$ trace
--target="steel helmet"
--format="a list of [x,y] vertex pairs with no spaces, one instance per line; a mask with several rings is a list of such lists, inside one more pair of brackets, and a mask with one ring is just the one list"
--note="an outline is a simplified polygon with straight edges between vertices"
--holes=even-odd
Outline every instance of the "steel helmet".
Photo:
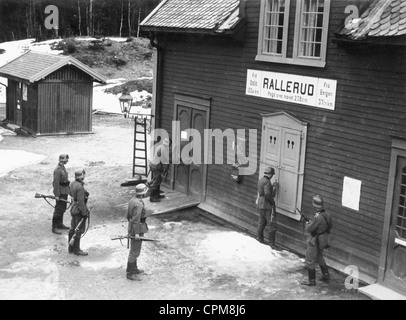
[[85,177],[86,173],[84,169],[80,169],[80,170],[75,171],[75,179],[80,179]]
[[264,172],[264,174],[273,174],[274,176],[275,172],[275,169],[272,167],[267,167]]
[[315,195],[312,200],[312,204],[315,208],[319,209],[323,209],[324,207],[324,205],[322,197],[318,195]]
[[69,159],[69,155],[67,154],[62,154],[60,155],[59,156],[59,161],[68,161]]
[[135,191],[136,195],[145,195],[147,193],[148,189],[148,187],[144,184],[141,183],[136,186]]

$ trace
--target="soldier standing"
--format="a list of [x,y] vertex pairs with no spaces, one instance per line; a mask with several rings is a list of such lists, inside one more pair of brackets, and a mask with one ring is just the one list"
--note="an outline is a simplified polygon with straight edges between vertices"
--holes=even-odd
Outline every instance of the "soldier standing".
[[137,184],[135,193],[136,192],[135,196],[130,201],[128,207],[127,217],[128,223],[128,234],[131,238],[130,246],[130,250],[128,258],[126,273],[127,275],[127,279],[135,281],[140,281],[141,279],[137,276],[145,271],[138,269],[137,260],[141,251],[142,241],[138,238],[143,236],[148,230],[148,227],[146,223],[145,207],[144,203],[142,199],[147,191],[147,186],[144,184]]
[[268,235],[269,243],[272,249],[280,251],[279,247],[275,244],[276,237],[276,233],[278,228],[276,216],[276,211],[274,198],[276,191],[276,182],[272,184],[271,180],[275,173],[274,167],[267,167],[264,172],[264,177],[262,177],[258,183],[258,201],[257,205],[260,212],[258,224],[258,240],[260,243],[264,243],[264,230],[267,225],[268,227],[269,233]]
[[86,173],[85,170],[82,169],[75,172],[75,181],[71,182],[70,187],[70,194],[74,201],[71,210],[72,219],[71,220],[71,226],[68,237],[68,244],[75,233],[75,230],[80,224],[79,231],[76,236],[73,246],[69,245],[68,252],[80,256],[86,256],[89,254],[80,249],[80,244],[81,236],[85,231],[86,219],[88,218],[89,212],[87,205],[87,198],[89,194],[84,187],[84,181]]
[[[153,178],[149,185],[149,191],[148,191],[150,198],[150,202],[159,202],[161,198],[164,198],[165,196],[160,194],[160,186],[163,180],[163,177],[167,176],[169,168],[169,162],[168,155],[170,159],[170,150],[168,150],[170,144],[170,140],[166,138],[158,148],[157,153],[157,158],[153,159],[150,163],[150,168]],[[160,159],[159,164],[158,161],[158,156]]]
[[63,224],[63,217],[65,212],[67,208],[67,201],[69,193],[69,186],[68,173],[65,167],[69,160],[69,155],[65,154],[61,154],[59,157],[59,162],[53,173],[53,192],[56,200],[55,209],[53,214],[52,225],[52,232],[59,235],[62,233],[56,229],[61,229],[65,230],[70,229]]
[[330,277],[328,268],[323,256],[324,249],[328,248],[328,235],[333,225],[331,215],[325,211],[323,200],[318,194],[312,198],[312,204],[317,210],[314,218],[306,223],[306,230],[308,233],[308,237],[307,241],[308,245],[305,261],[305,267],[308,271],[308,282],[303,282],[302,285],[311,286],[316,286],[316,265],[319,264],[322,274],[321,281],[329,283]]

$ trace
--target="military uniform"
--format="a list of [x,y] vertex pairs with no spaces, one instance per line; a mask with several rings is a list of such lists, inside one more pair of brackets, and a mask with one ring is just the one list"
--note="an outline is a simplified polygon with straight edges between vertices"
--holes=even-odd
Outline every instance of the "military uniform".
[[[169,140],[166,139],[162,145],[158,146],[157,155],[161,160],[159,163],[154,163],[157,161],[153,160],[149,163],[149,165],[152,175],[152,180],[149,185],[149,193],[151,202],[155,202],[160,201],[158,200],[164,196],[160,196],[160,186],[163,180],[163,175],[167,174],[169,168],[169,164],[170,154],[168,160],[165,156],[165,152],[162,152],[162,148],[169,147]],[[168,153],[170,153],[169,151],[168,149]]]
[[[148,231],[148,227],[146,221],[145,211],[145,207],[144,203],[141,198],[134,197],[130,200],[126,217],[128,221],[128,235],[134,238],[136,234],[142,236]],[[128,258],[127,267],[126,274],[127,272],[127,278],[131,280],[141,280],[136,276],[144,271],[139,269],[138,270],[137,260],[141,252],[142,241],[138,240],[132,238],[130,242],[130,250]],[[136,191],[138,188],[137,196],[141,197],[145,194],[146,190],[146,185],[138,185]]]
[[315,196],[312,204],[318,209],[313,219],[306,224],[306,230],[308,234],[307,241],[308,247],[306,252],[305,265],[306,269],[308,269],[309,277],[309,282],[304,284],[312,286],[316,284],[315,280],[316,266],[319,265],[322,272],[322,276],[321,280],[326,282],[330,281],[330,277],[327,265],[324,259],[323,254],[324,249],[328,248],[328,236],[333,225],[331,215],[325,211],[321,197]]
[[[81,179],[82,177],[84,178],[84,170],[81,170],[75,173],[76,180],[70,183],[70,194],[73,199],[73,204],[71,208],[71,227],[69,233],[68,240],[68,244],[75,233],[75,230],[82,220],[84,219],[82,223],[79,228],[79,232],[77,233],[77,237],[73,246],[69,246],[69,252],[78,255],[88,255],[80,249],[80,240],[81,235],[85,232],[86,220],[88,216],[89,211],[87,205],[87,198],[89,194],[84,187],[84,183]],[[83,172],[81,177],[80,172]]]
[[[258,241],[264,244],[264,235],[263,235],[265,227],[268,226],[269,234],[269,242],[272,248],[277,249],[275,242],[276,238],[276,232],[278,228],[277,221],[275,203],[274,199],[275,193],[274,187],[271,182],[271,177],[266,175],[260,179],[258,183],[258,201],[257,206],[260,212],[259,217],[257,233],[258,231]],[[269,168],[264,172],[267,174],[274,174],[274,168]]]
[[67,201],[70,190],[69,191],[69,186],[70,182],[68,173],[63,162],[69,159],[69,155],[60,155],[59,159],[60,161],[57,166],[54,170],[53,175],[53,192],[54,196],[60,199],[56,201],[52,222],[52,229],[54,233],[61,234],[55,230],[58,229],[70,229],[63,225],[63,217],[65,212],[67,208]]

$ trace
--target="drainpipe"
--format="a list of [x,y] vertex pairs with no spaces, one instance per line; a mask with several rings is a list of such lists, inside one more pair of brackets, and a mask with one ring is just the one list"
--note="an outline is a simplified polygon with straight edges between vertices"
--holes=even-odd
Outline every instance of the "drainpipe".
[[153,71],[153,88],[152,97],[151,116],[152,114],[151,123],[151,128],[155,130],[157,125],[160,126],[160,111],[157,112],[157,106],[160,106],[160,98],[159,85],[160,77],[161,55],[161,50],[162,50],[158,44],[158,39],[153,32],[149,37],[151,46],[155,48],[153,55],[154,64]]

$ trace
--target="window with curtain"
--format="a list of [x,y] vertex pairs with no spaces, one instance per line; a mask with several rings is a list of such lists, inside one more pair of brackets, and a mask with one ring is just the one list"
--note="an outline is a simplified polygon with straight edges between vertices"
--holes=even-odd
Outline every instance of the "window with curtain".
[[[288,0],[261,0],[261,6],[258,45],[257,61],[262,61],[319,67],[324,67],[326,63],[326,55],[330,6],[331,0],[296,0],[295,2]],[[289,38],[293,40],[293,47],[289,48],[289,53],[287,45]],[[291,10],[294,11],[295,17],[291,16]]]

